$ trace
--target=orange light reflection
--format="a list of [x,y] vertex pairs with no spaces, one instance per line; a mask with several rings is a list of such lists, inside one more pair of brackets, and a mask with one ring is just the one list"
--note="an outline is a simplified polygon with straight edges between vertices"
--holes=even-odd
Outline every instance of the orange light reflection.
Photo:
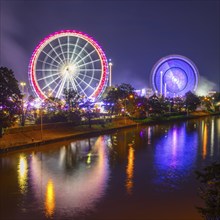
[[134,150],[130,145],[128,155],[128,163],[126,171],[127,177],[126,183],[126,187],[128,194],[131,194],[132,193],[133,183],[133,179],[134,163]]
[[203,159],[206,157],[207,153],[207,126],[206,123],[204,127],[203,140],[203,154],[202,152]]
[[54,184],[52,180],[49,180],[47,184],[45,199],[45,205],[46,217],[50,217],[51,218],[53,216],[55,208],[55,197]]

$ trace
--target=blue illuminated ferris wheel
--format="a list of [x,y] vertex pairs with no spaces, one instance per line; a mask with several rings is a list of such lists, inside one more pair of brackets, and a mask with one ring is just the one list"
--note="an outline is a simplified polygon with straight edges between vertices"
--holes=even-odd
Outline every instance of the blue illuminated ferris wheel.
[[154,66],[151,72],[151,81],[154,92],[158,93],[166,97],[170,97],[183,96],[189,91],[193,92],[197,89],[199,73],[197,68],[193,62],[189,59],[183,56],[179,55],[171,55],[164,57],[157,62]]

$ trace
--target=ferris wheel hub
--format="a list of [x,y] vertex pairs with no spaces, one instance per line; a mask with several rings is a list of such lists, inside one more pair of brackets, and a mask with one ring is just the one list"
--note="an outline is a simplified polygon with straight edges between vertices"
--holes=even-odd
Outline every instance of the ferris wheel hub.
[[63,65],[61,68],[61,72],[63,76],[67,76],[71,77],[69,76],[74,77],[72,76],[77,75],[78,69],[76,65],[72,63],[70,63]]

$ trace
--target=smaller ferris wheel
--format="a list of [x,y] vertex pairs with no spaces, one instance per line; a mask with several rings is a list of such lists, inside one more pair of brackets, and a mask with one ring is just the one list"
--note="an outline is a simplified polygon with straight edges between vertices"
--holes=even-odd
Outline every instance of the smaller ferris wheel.
[[63,30],[52,34],[43,39],[36,48],[33,53],[29,65],[29,77],[33,90],[38,97],[42,99],[45,99],[51,96],[62,99],[64,95],[64,90],[74,90],[86,98],[98,99],[102,94],[107,86],[108,76],[108,63],[105,55],[103,51],[96,41],[84,33],[73,30]]
[[188,58],[181,55],[169,55],[167,56],[162,58],[156,63],[152,69],[151,74],[151,83],[155,92],[157,92],[162,95],[170,97],[183,96],[189,91],[194,92],[196,91],[198,85],[198,81],[199,73],[197,68],[195,64],[189,59]]

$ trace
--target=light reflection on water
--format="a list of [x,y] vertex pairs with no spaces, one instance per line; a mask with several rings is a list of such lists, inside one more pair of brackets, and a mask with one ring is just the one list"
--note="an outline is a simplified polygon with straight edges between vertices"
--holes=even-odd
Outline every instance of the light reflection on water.
[[129,145],[128,158],[128,162],[126,171],[127,177],[126,182],[126,186],[128,194],[132,194],[133,180],[134,164],[134,150],[131,144]]
[[45,204],[45,209],[46,217],[52,218],[54,213],[55,207],[55,195],[54,184],[52,180],[50,179],[47,184],[46,187]]
[[180,181],[184,181],[184,180],[188,173],[187,171],[191,170],[193,165],[196,158],[197,149],[198,145],[198,136],[195,130],[186,135],[186,129],[185,125],[180,127],[174,126],[169,129],[168,133],[160,138],[157,142],[155,146],[155,164],[158,175],[156,181],[158,184],[162,184],[166,189],[164,190],[171,190],[175,188],[179,187]]
[[203,149],[202,156],[203,154],[203,158],[204,160],[207,154],[207,134],[208,136],[207,131],[207,124],[204,124],[203,122],[204,127],[203,132]]
[[28,164],[26,156],[23,154],[22,153],[19,157],[17,172],[18,172],[18,180],[20,192],[23,194],[27,191],[28,172]]
[[[177,123],[134,128],[118,131],[110,135],[101,136],[63,144],[49,145],[38,149],[28,150],[23,153],[15,152],[10,155],[4,155],[0,157],[0,178],[6,180],[0,182],[1,198],[5,203],[1,203],[0,212],[4,219],[97,219],[103,219],[107,216],[111,219],[136,219],[135,213],[139,213],[139,219],[154,219],[149,217],[159,220],[166,216],[171,220],[177,219],[177,216],[184,215],[183,219],[200,219],[195,207],[195,195],[196,189],[194,171],[220,158],[220,117]],[[186,205],[182,206],[181,201],[170,198],[167,202],[167,195],[172,195],[182,199]],[[173,206],[180,211],[173,212]],[[183,211],[186,206],[188,211]]]
[[[91,209],[97,200],[102,197],[105,192],[105,188],[107,187],[107,182],[109,174],[108,160],[105,145],[105,141],[103,137],[93,139],[95,141],[93,146],[85,144],[87,142],[76,142],[69,147],[71,148],[66,148],[62,147],[58,155],[53,155],[53,158],[41,158],[41,154],[34,154],[32,157],[31,171],[35,195],[40,202],[41,200],[41,195],[39,192],[43,191],[46,196],[45,207],[47,217],[51,217],[55,212],[55,215],[71,215]],[[56,170],[60,170],[63,171],[56,176]],[[88,165],[88,159],[90,160]]]

